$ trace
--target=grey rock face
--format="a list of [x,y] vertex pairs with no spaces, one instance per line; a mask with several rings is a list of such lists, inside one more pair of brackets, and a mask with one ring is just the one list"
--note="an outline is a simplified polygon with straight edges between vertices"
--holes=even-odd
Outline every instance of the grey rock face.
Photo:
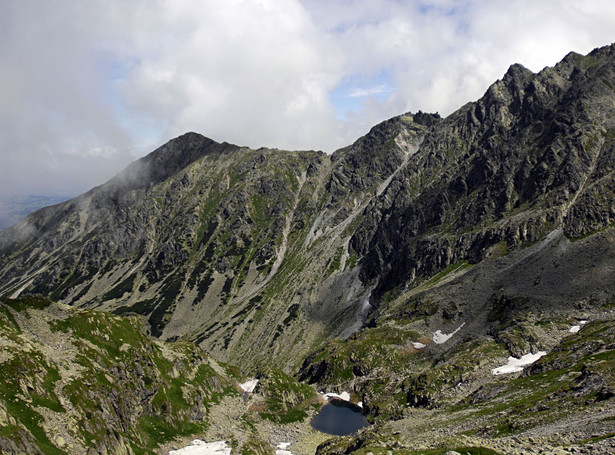
[[466,105],[447,118],[433,122],[421,145],[421,149],[391,183],[385,192],[368,205],[365,219],[353,236],[351,246],[363,259],[362,279],[377,283],[376,293],[380,295],[396,287],[410,284],[416,278],[427,277],[453,263],[464,260],[476,263],[482,260],[494,245],[504,241],[509,249],[537,241],[557,226],[563,226],[566,236],[579,237],[611,224],[615,202],[613,190],[613,139],[615,120],[613,107],[614,51],[613,46],[596,50],[586,57],[570,53],[560,64],[535,74],[519,65],[513,65],[501,81],[494,83],[480,100]]
[[153,334],[164,339],[189,338],[223,359],[246,360],[255,364],[275,359],[291,365],[332,337],[344,337],[361,327],[371,307],[377,306],[385,294],[409,288],[460,260],[477,263],[502,251],[512,251],[540,240],[557,228],[573,239],[609,227],[615,214],[614,169],[615,119],[615,48],[608,46],[585,56],[571,53],[557,65],[535,74],[519,65],[512,65],[502,80],[495,82],[480,100],[467,104],[446,118],[420,112],[399,116],[375,126],[368,134],[330,156],[317,152],[293,152],[244,148],[189,133],[171,141],[130,166],[112,180],[68,202],[41,209],[13,227],[0,233],[0,294],[39,293],[72,305],[98,308],[122,314],[133,312],[147,315]]

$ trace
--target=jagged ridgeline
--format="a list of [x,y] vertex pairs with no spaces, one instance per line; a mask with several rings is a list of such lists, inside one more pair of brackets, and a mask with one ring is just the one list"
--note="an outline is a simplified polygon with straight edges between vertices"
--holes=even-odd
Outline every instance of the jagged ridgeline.
[[195,341],[217,358],[257,365],[274,360],[296,368],[305,355],[332,338],[344,337],[361,327],[367,313],[388,298],[416,286],[447,267],[476,264],[487,258],[518,250],[552,235],[579,238],[609,227],[615,214],[615,48],[609,45],[586,56],[570,53],[563,61],[536,74],[516,64],[476,102],[469,103],[446,118],[424,113],[401,115],[375,126],[367,135],[333,154],[253,149],[213,141],[195,133],[183,135],[136,162],[112,180],[68,202],[37,211],[18,224],[0,233],[0,293],[8,297],[37,292],[69,305],[106,310],[118,314],[146,314],[154,335],[166,340],[183,338]]
[[253,150],[228,144],[219,144],[193,132],[173,140],[132,165],[108,183],[66,203],[42,209],[2,234],[2,294],[39,293],[71,305],[107,310],[117,314],[137,313],[147,315],[153,335],[167,339],[186,338],[196,341],[221,358],[269,359],[273,357],[298,360],[295,352],[303,353],[329,338],[360,327],[361,310],[367,295],[358,275],[357,256],[348,249],[350,238],[363,218],[365,206],[417,148],[426,128],[407,115],[382,123],[349,148],[330,156],[320,152],[289,152],[266,149]]

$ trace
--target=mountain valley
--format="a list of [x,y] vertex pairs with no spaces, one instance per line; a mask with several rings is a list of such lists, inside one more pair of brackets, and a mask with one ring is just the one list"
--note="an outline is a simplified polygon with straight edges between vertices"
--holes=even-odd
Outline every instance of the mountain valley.
[[[402,454],[613,453],[615,449],[615,116],[615,44],[584,55],[569,53],[561,62],[536,74],[516,64],[481,97],[446,117],[421,112],[404,114],[377,125],[354,143],[333,153],[257,149],[216,142],[196,133],[182,134],[131,165],[110,181],[72,200],[38,210],[0,234],[0,355],[3,379],[0,391],[0,453],[166,453],[193,438],[228,441],[235,453],[275,453],[277,444],[289,443],[292,454]],[[319,392],[348,393],[351,401],[360,405],[372,425],[352,435],[335,438],[310,428],[310,419],[326,401]],[[241,385],[251,379],[259,379],[255,391],[246,393]],[[535,361],[515,370],[512,365],[528,355]]]

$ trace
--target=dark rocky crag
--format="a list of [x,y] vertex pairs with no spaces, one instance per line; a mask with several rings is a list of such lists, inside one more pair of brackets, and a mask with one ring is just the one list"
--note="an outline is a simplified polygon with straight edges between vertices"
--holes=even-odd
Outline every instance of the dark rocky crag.
[[579,237],[610,225],[614,214],[614,143],[615,135],[613,46],[594,51],[587,58],[571,52],[560,64],[535,74],[519,65],[512,65],[502,80],[494,83],[479,101],[467,104],[449,117],[431,125],[421,146],[421,152],[393,180],[385,192],[368,206],[365,219],[352,238],[351,245],[364,258],[362,276],[364,281],[377,280],[379,294],[409,283],[414,277],[429,276],[458,261],[480,262],[494,245],[505,241],[507,249],[515,249],[524,243],[534,243],[559,226],[568,237]]

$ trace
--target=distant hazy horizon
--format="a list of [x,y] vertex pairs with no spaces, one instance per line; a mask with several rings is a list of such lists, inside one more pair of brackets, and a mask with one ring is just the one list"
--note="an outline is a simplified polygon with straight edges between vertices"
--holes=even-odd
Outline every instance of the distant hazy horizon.
[[3,230],[18,222],[34,211],[47,206],[63,202],[72,198],[66,195],[58,196],[30,195],[17,195],[9,198],[5,201],[0,201],[0,230]]

